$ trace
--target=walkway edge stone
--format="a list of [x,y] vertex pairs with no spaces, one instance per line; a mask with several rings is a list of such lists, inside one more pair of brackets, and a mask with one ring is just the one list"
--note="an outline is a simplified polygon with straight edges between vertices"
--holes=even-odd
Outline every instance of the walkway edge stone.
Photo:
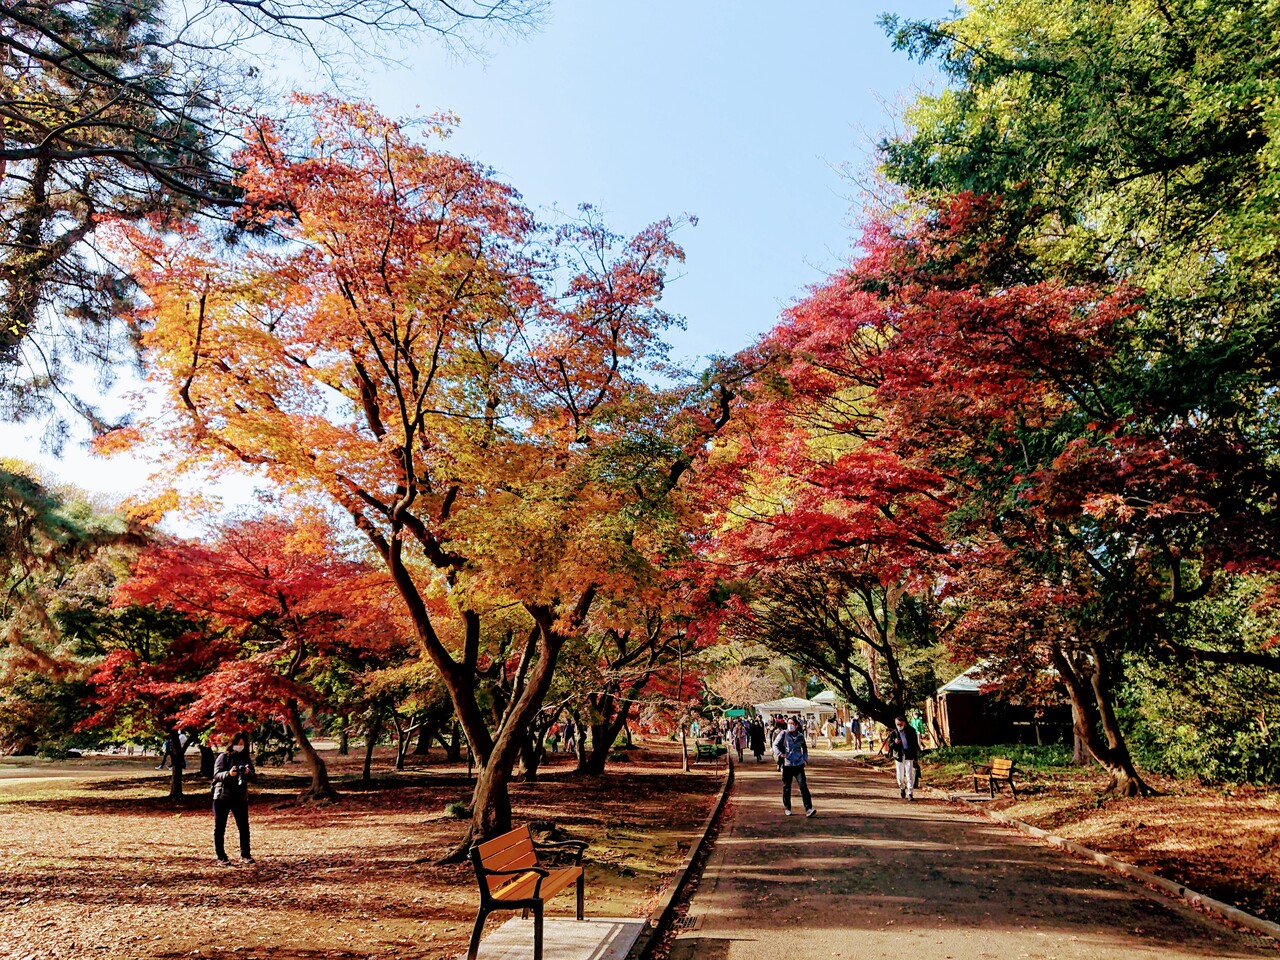
[[961,800],[971,807],[979,809],[989,818],[1013,827],[1030,836],[1066,850],[1084,859],[1090,859],[1116,872],[1158,889],[1195,907],[1220,916],[1235,924],[1280,941],[1280,924],[1263,919],[1238,908],[1146,870],[1053,834],[997,811],[988,810],[969,800],[938,790],[949,798]]
[[711,812],[702,825],[696,840],[692,843],[688,854],[660,901],[647,919],[646,927],[627,956],[627,960],[645,960],[659,941],[674,917],[677,904],[688,885],[695,865],[707,846],[708,839],[726,805],[734,779],[735,763],[728,759],[725,779]]
[[[1258,917],[1239,908],[1196,891],[1187,886],[1061,837],[997,811],[988,809],[983,805],[966,797],[937,788],[928,788],[935,794],[949,801],[964,803],[968,808],[979,811],[988,818],[1012,827],[1032,837],[1065,850],[1083,859],[1092,860],[1113,871],[1155,888],[1208,913],[1217,915],[1237,925],[1280,941],[1280,924]],[[890,773],[870,764],[863,764],[868,768],[886,774]]]

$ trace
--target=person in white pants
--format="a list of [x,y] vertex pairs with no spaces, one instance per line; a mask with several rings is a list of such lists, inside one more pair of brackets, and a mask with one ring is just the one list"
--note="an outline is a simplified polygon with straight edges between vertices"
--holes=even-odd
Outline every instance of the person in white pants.
[[916,731],[907,724],[905,717],[899,715],[894,722],[894,727],[889,736],[889,750],[895,762],[896,775],[901,797],[909,801],[913,801],[914,775],[915,764],[919,754],[919,740]]

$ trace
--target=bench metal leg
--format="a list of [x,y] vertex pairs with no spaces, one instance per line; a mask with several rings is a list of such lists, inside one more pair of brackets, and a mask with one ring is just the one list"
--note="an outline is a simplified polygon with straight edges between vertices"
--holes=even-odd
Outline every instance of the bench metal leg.
[[990,795],[991,799],[994,799],[996,794],[996,783],[995,779],[992,775],[989,779],[989,785]]
[[543,911],[542,904],[539,903],[533,907],[534,919],[534,945],[533,960],[542,960],[543,952]]
[[584,919],[584,905],[585,875],[580,875],[577,879],[577,886],[576,893],[577,897],[576,908],[576,917],[579,921]]
[[1012,777],[1010,777],[1008,782],[1010,787],[1013,798],[1016,802],[1017,798],[1016,788],[1013,782]]
[[476,960],[478,950],[485,921],[488,913],[482,909],[478,915],[471,939],[468,954],[468,960]]

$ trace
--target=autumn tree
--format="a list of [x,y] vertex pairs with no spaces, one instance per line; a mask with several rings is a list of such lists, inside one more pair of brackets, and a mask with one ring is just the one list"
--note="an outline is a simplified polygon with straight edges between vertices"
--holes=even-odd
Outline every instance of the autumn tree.
[[778,684],[762,670],[741,664],[732,664],[710,674],[705,678],[704,683],[710,692],[731,706],[744,708],[776,698],[779,691]]
[[688,641],[689,606],[672,600],[681,593],[678,585],[670,582],[666,598],[655,592],[646,597],[628,598],[624,604],[610,605],[605,617],[598,619],[566,652],[557,682],[565,693],[559,702],[590,737],[590,749],[586,749],[586,737],[579,738],[578,771],[597,776],[604,772],[610,754],[630,719],[639,716],[653,680],[676,663],[681,646]]
[[[553,230],[540,227],[510,189],[476,163],[439,152],[364,105],[308,98],[309,123],[262,122],[240,156],[245,228],[275,241],[228,251],[195,234],[127,233],[120,245],[148,298],[136,315],[153,362],[153,376],[180,415],[169,438],[193,460],[252,465],[279,483],[324,493],[347,513],[381,559],[412,620],[418,643],[440,673],[479,766],[469,835],[479,839],[510,827],[507,783],[525,732],[543,704],[561,648],[582,629],[599,596],[631,592],[638,578],[649,578],[647,514],[674,494],[701,444],[724,420],[730,388],[655,391],[643,379],[664,358],[661,334],[674,320],[658,307],[667,265],[681,256],[665,220],[626,240],[606,230],[591,211]],[[486,622],[514,604],[523,619],[509,706],[492,726],[476,695]]]
[[[1069,453],[1076,490],[1098,481],[1115,486],[1116,460],[1100,455],[1094,439],[1120,420],[1132,460],[1152,476],[1152,458],[1169,457],[1167,472],[1194,473],[1193,507],[1160,516],[1157,549],[1178,598],[1190,604],[1198,592],[1216,595],[1236,572],[1275,570],[1280,536],[1270,504],[1278,491],[1274,467],[1277,295],[1275,186],[1274,118],[1265,108],[1276,71],[1273,44],[1257,42],[1273,12],[1261,0],[1234,0],[1209,10],[1191,2],[1042,2],[994,2],[937,22],[886,21],[896,45],[917,57],[934,59],[955,81],[946,93],[921,97],[910,109],[908,132],[885,143],[886,173],[930,207],[943,210],[962,191],[997,198],[1004,211],[999,229],[1018,241],[1022,277],[1075,284],[1130,285],[1141,307],[1129,321],[1104,331],[1111,362],[1090,377],[1079,423],[1068,428],[1079,445]],[[1263,651],[1241,652],[1181,641],[1165,621],[1153,622],[1161,645],[1185,659],[1276,667]],[[1145,523],[1150,509],[1144,497],[1114,490],[1088,507],[1117,525]],[[1076,509],[1064,484],[1056,509]]]
[[134,220],[153,215],[179,219],[205,214],[223,220],[239,201],[230,155],[247,112],[262,109],[269,95],[262,77],[265,50],[305,57],[333,76],[355,57],[388,59],[388,41],[428,32],[447,45],[470,46],[487,32],[517,32],[538,21],[539,0],[501,0],[497,3],[378,0],[240,3],[223,0],[178,4],[155,0],[108,0],[87,5],[65,0],[3,0],[0,4],[0,280],[0,412],[14,418],[48,415],[58,400],[72,404],[99,431],[107,426],[91,398],[71,380],[75,363],[92,365],[101,377],[134,358],[132,330],[118,322],[130,282],[101,251],[96,227],[106,218]]
[[172,759],[169,798],[182,798],[186,745],[182,741],[184,711],[192,705],[202,684],[225,661],[235,657],[236,645],[214,626],[185,611],[141,605],[110,606],[110,596],[103,604],[77,611],[73,619],[81,648],[95,660],[83,702],[91,712],[76,724],[79,730],[108,732],[115,740],[164,740]]
[[[131,577],[117,590],[117,604],[154,607],[197,617],[222,630],[234,641],[234,652],[221,658],[207,675],[185,686],[189,699],[177,717],[177,724],[229,734],[272,718],[285,722],[311,769],[310,798],[333,797],[326,764],[307,736],[303,714],[307,707],[324,707],[316,686],[331,658],[350,656],[352,651],[381,651],[396,645],[395,632],[371,617],[381,585],[360,563],[340,558],[331,531],[320,521],[293,522],[264,516],[240,521],[220,529],[208,543],[177,542],[154,547],[141,554]],[[113,678],[103,675],[103,687],[110,687]]]

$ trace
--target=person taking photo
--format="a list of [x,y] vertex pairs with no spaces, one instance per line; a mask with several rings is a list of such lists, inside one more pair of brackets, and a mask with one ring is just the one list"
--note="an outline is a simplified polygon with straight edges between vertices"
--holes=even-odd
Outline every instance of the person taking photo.
[[229,814],[234,817],[239,838],[240,858],[243,862],[252,863],[247,801],[248,783],[257,779],[256,772],[250,753],[248,735],[239,731],[233,737],[227,749],[217,757],[214,767],[212,792],[214,821],[214,843],[217,860],[222,866],[230,863],[225,848],[225,833]]

